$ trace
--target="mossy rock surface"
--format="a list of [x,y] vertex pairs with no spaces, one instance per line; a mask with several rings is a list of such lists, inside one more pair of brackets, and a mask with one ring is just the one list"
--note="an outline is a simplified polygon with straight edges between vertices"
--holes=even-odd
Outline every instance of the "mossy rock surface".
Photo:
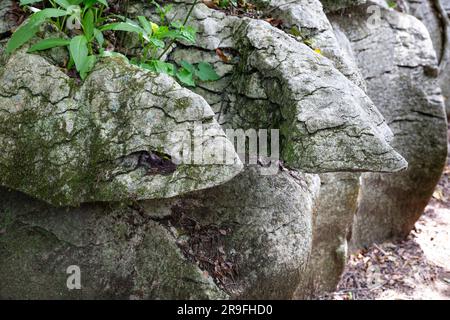
[[[241,171],[242,165],[231,144],[214,118],[214,113],[203,98],[180,86],[169,76],[152,74],[131,65],[119,58],[105,59],[97,64],[96,68],[82,85],[78,85],[58,68],[40,56],[18,52],[10,57],[0,69],[0,143],[3,149],[0,158],[0,184],[56,205],[78,205],[85,202],[104,201],[140,200],[171,197],[191,191],[212,187],[228,181]],[[225,151],[230,160],[225,163],[223,155]],[[193,150],[190,143],[195,143]]]

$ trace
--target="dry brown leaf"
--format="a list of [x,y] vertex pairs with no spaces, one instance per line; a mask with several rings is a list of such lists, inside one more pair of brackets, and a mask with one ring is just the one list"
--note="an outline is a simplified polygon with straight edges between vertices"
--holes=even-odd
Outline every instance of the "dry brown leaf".
[[264,19],[264,20],[272,25],[272,26],[277,27],[281,26],[283,23],[283,21],[279,19],[271,18],[268,18]]
[[219,58],[224,62],[227,63],[231,61],[231,58],[225,55],[225,54],[222,50],[218,48],[217,50],[216,48],[216,53]]
[[212,9],[216,9],[218,8],[217,3],[213,0],[202,0],[203,3],[208,7]]

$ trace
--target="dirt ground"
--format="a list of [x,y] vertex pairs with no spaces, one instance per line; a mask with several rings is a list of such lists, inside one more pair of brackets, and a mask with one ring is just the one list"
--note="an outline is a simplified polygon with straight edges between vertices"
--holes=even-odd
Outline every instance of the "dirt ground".
[[361,300],[372,299],[395,300],[450,300],[450,158],[449,156],[444,173],[422,218],[416,223],[415,228],[404,242],[392,243],[386,243],[374,245],[367,250],[362,251],[351,256],[336,292],[322,297],[320,299],[345,300]]

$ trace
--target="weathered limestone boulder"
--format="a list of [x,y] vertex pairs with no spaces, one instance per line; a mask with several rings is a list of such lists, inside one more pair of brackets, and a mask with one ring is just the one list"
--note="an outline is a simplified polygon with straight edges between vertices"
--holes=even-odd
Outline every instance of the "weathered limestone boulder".
[[[203,276],[202,272],[195,265],[188,262],[176,245],[169,231],[159,223],[125,205],[97,204],[87,204],[75,209],[65,208],[55,208],[17,192],[13,192],[2,188],[0,194],[0,299],[128,299],[132,298],[175,299],[206,299],[227,297],[215,285],[211,278]],[[81,269],[81,282],[82,290],[69,290],[66,283],[69,275],[65,271],[73,264]]]
[[[338,136],[341,129],[350,129],[346,124],[341,127],[337,124],[345,118],[346,122],[355,115],[374,117],[360,122],[378,124],[387,142],[392,138],[389,129],[385,129],[384,121],[376,115],[376,109],[361,89],[365,87],[354,59],[342,48],[318,1],[307,1],[287,2],[280,5],[279,1],[269,1],[264,5],[269,14],[283,21],[282,32],[262,22],[248,21],[241,22],[235,17],[229,17],[199,6],[194,12],[194,22],[200,31],[198,43],[202,44],[198,55],[192,54],[193,49],[176,49],[170,56],[176,61],[187,60],[193,63],[206,59],[222,72],[224,86],[195,90],[216,107],[220,124],[234,128],[287,128],[280,133],[284,137],[291,135],[294,130],[288,119],[305,117],[301,114],[311,108],[309,115],[315,123],[336,123],[319,131],[299,130],[298,136],[307,141],[306,145],[318,146],[316,140],[310,143],[309,136],[319,133],[318,140],[324,142],[331,138],[327,146],[293,154],[298,161],[313,162],[304,155],[323,155],[333,150],[332,158],[341,156],[339,149],[345,153],[343,157],[351,155],[353,151],[341,149]],[[314,241],[312,255],[295,296],[299,298],[335,289],[346,260],[345,252],[347,232],[350,228],[347,222],[352,221],[357,203],[355,195],[359,192],[358,174],[353,174],[350,180],[348,174],[327,174],[325,178],[329,182],[321,193],[319,203],[323,203],[317,211],[317,220],[323,222],[323,226],[315,225],[313,233]],[[240,59],[234,70],[220,61],[213,52],[209,59],[204,50],[226,49],[231,47],[244,54],[229,60]],[[348,159],[327,164],[329,171],[358,171],[354,166],[356,162]],[[303,163],[299,164],[292,161],[287,163],[308,171],[317,172],[326,164],[321,159],[309,167]],[[290,145],[288,138],[283,140],[282,149],[288,150]],[[293,38],[287,34],[295,27],[299,36]],[[320,48],[324,57],[311,51]],[[322,234],[328,228],[334,230],[333,234]],[[212,24],[215,28],[213,33],[206,32]],[[316,85],[309,75],[313,75],[319,81]],[[328,101],[338,101],[336,105],[330,105]],[[329,106],[321,110],[321,102]],[[355,110],[346,109],[354,104]],[[350,167],[345,167],[345,162],[350,162]],[[320,69],[323,62],[327,68]],[[356,128],[354,132],[365,132]],[[330,74],[330,68],[337,70]],[[306,90],[306,94],[296,94]],[[274,70],[273,65],[281,66]],[[294,149],[300,146],[295,142]],[[283,160],[288,158],[284,152]],[[361,100],[352,100],[360,96]],[[285,111],[288,106],[293,109]],[[360,110],[361,106],[368,109]],[[345,194],[339,190],[346,190]]]
[[[199,31],[197,45],[199,53],[195,54],[195,48],[176,48],[169,56],[175,61],[186,60],[194,64],[200,59],[223,65],[221,61],[214,50],[224,48],[233,48],[239,52],[238,63],[234,66],[220,67],[222,79],[213,84],[200,85],[196,92],[204,96],[217,112],[218,121],[225,127],[238,128],[279,128],[282,142],[281,149],[281,156],[288,165],[300,170],[313,173],[340,171],[396,171],[404,169],[407,165],[403,158],[389,146],[392,133],[374,105],[361,89],[336,70],[333,63],[307,46],[266,22],[252,19],[227,16],[223,13],[209,9],[201,3],[194,10],[192,23]],[[175,8],[173,18],[181,18],[186,10],[183,4]]]
[[[80,87],[56,67],[40,56],[22,53],[17,53],[9,58],[0,71],[0,143],[3,148],[0,158],[0,184],[26,193],[34,197],[55,205],[77,205],[84,202],[135,200],[171,197],[187,192],[206,188],[221,184],[231,179],[241,171],[242,164],[225,134],[214,119],[214,114],[204,99],[181,87],[169,76],[151,74],[130,65],[120,59],[104,60]],[[193,132],[200,125],[206,133],[196,137]],[[191,150],[191,142],[195,139],[202,139],[197,144],[199,150]],[[226,162],[222,155],[225,151],[232,161]],[[186,145],[189,151],[182,154]]]
[[[199,30],[196,44],[176,44],[166,57],[169,61],[211,62],[222,79],[200,84],[191,90],[181,88],[172,78],[141,71],[119,59],[103,60],[82,85],[76,84],[44,57],[20,52],[6,60],[0,70],[0,122],[7,124],[0,129],[0,139],[7,152],[0,156],[1,173],[0,184],[23,192],[0,190],[0,222],[0,297],[181,299],[220,298],[224,297],[258,299],[304,297],[334,288],[346,259],[347,236],[355,209],[359,183],[359,171],[396,172],[406,168],[407,162],[391,145],[393,135],[385,120],[364,90],[364,84],[351,55],[342,48],[318,1],[285,2],[276,10],[275,2],[267,2],[265,6],[286,23],[282,31],[263,21],[227,15],[198,3],[189,22]],[[289,167],[300,171],[288,170],[274,161],[278,174],[261,176],[257,167],[247,167],[241,175],[242,165],[222,129],[280,129],[280,159]],[[201,138],[201,159],[220,159],[224,151],[231,156],[231,165],[180,162],[184,134],[195,132],[197,123],[210,133]],[[65,270],[70,265],[79,265],[86,279],[83,291],[67,291]],[[154,8],[139,1],[131,4],[130,15],[144,14],[155,19]],[[176,1],[170,19],[185,18],[188,1]],[[288,34],[291,28],[297,28],[300,35]]]
[[[362,90],[333,68],[333,65],[305,45],[293,40],[282,32],[274,29],[272,38],[267,36],[270,26],[264,22],[250,20],[243,23],[235,34],[242,40],[237,46],[247,54],[242,59],[245,74],[255,72],[265,75],[270,75],[270,79],[264,79],[264,88],[269,101],[277,103],[281,119],[279,124],[281,137],[285,140],[281,152],[282,158],[287,164],[308,172],[357,171],[361,170],[388,171],[397,171],[406,168],[406,162],[389,145],[387,141],[390,131],[381,116]],[[233,126],[244,125],[240,119],[233,119]],[[341,148],[345,144],[350,148]],[[277,68],[273,69],[274,64]]]
[[441,0],[441,2],[443,6],[449,17],[450,17],[450,0]]
[[[86,204],[78,208],[55,208],[22,194],[0,189],[0,298],[36,298],[45,299],[66,298],[89,299],[206,299],[227,298],[286,299],[292,296],[310,254],[313,213],[319,189],[318,176],[297,173],[285,170],[274,176],[261,177],[256,168],[250,168],[233,180],[219,187],[172,199],[144,201],[131,204]],[[72,265],[80,266],[82,290],[69,291],[66,286],[66,268]]]
[[[210,275],[216,273],[220,282],[232,298],[247,299],[291,299],[310,256],[311,247],[313,215],[317,206],[317,197],[320,185],[318,176],[283,170],[275,176],[261,176],[256,168],[248,168],[243,174],[223,186],[211,189],[207,192],[199,192],[183,198],[178,203],[178,208],[184,216],[211,227],[216,226],[227,232],[222,245],[221,240],[208,244],[210,231],[204,230],[190,238],[186,239],[188,245],[197,241],[202,240],[194,250],[194,259],[204,267],[222,256],[226,265],[231,265],[231,272],[236,271],[235,275],[226,273],[227,269],[219,264],[217,273],[209,264]],[[186,233],[185,227],[178,231],[180,242]],[[201,254],[205,254],[210,261],[205,261]],[[225,253],[221,253],[221,245]],[[180,224],[175,223],[175,228]]]
[[445,3],[445,1],[439,0],[428,0],[414,1],[408,0],[407,3],[408,4],[407,13],[413,15],[423,22],[429,31],[437,56],[439,67],[439,83],[443,93],[446,105],[447,116],[450,116],[450,21],[449,17],[450,7],[450,2]]
[[[315,218],[311,258],[305,271],[302,275],[302,279],[294,298],[310,298],[328,291],[334,291],[347,261],[347,237],[353,221],[357,206],[357,197],[360,186],[358,173],[326,173],[321,175],[321,189],[319,197],[319,205]],[[330,60],[338,70],[361,89],[365,89],[365,85],[351,50],[349,42],[345,36],[331,26],[318,1],[298,1],[294,2],[286,1],[273,1],[266,7],[271,15],[283,21],[282,28],[288,33],[296,32],[297,40],[306,43],[314,49],[320,50],[321,54]],[[325,10],[337,9],[336,1],[325,3]],[[355,5],[357,1],[344,3],[339,3],[339,9],[346,5]]]
[[345,55],[322,8],[321,4],[319,0],[313,0],[291,1],[285,0],[281,1],[278,0],[274,1],[270,1],[266,6],[264,11],[269,13],[273,17],[282,20],[282,29],[287,33],[295,36],[298,41],[306,43],[313,49],[320,50],[320,53],[334,63],[335,68],[337,69],[360,87],[364,89],[364,82],[355,61]]
[[331,16],[332,20],[347,34],[367,84],[369,95],[386,118],[395,135],[393,144],[408,161],[409,167],[406,172],[391,174],[363,174],[359,208],[354,225],[352,242],[356,248],[380,241],[405,237],[410,231],[426,205],[441,174],[447,151],[447,127],[443,104],[443,100],[436,77],[437,61],[430,37],[424,25],[414,17],[392,10],[381,8],[381,18],[378,24],[372,28],[367,25],[368,15],[366,7],[362,6],[359,10],[355,9],[351,12],[352,18],[338,14]]
[[354,217],[357,210],[359,189],[360,184],[359,181],[360,175],[352,173],[329,173],[320,175],[321,183],[318,206],[314,220],[312,247],[311,257],[308,263],[306,270],[302,275],[302,279],[294,296],[295,298],[306,299],[322,294],[325,292],[331,292],[335,290],[345,266],[347,262],[348,252],[348,239],[351,235],[352,226]]
[[[377,124],[378,130],[385,141],[392,139],[391,133],[377,113],[376,109],[359,87],[365,88],[362,79],[353,59],[340,46],[331,26],[317,1],[288,2],[283,5],[268,1],[264,6],[271,15],[282,20],[284,33],[266,23],[232,17],[199,5],[194,9],[192,22],[199,31],[196,47],[177,48],[168,56],[175,61],[186,60],[193,63],[205,60],[213,64],[222,77],[217,83],[201,84],[194,90],[206,98],[216,112],[217,119],[224,127],[241,128],[286,128],[281,134],[291,135],[292,127],[289,123],[299,113],[299,119],[306,106],[311,106],[310,116],[318,123],[347,121],[360,115],[369,114],[368,119],[352,125],[356,127]],[[297,297],[314,292],[314,269],[322,269],[316,292],[326,288],[332,290],[336,285],[346,259],[342,253],[332,260],[324,261],[330,256],[334,257],[344,244],[349,227],[340,227],[343,221],[352,221],[356,205],[356,198],[350,196],[359,193],[358,175],[354,174],[351,180],[348,174],[336,174],[335,178],[331,179],[332,174],[327,174],[329,183],[320,196],[323,205],[317,213],[317,220],[325,221],[336,233],[331,241],[319,228],[314,234],[316,240],[313,251],[317,258],[311,258],[309,268],[302,274],[309,282],[303,281],[297,292]],[[334,157],[342,151],[347,155],[351,154],[350,149],[340,149],[337,136],[340,130],[350,128],[345,125],[334,127],[323,129],[323,136],[318,138],[323,142],[332,137],[328,145],[312,154],[323,155],[331,151]],[[354,167],[355,162],[348,159],[327,164],[329,171],[360,171]],[[324,162],[317,161],[310,167],[304,164],[287,163],[301,169],[315,172],[326,171]],[[318,132],[303,130],[299,135],[306,145],[317,144],[308,140]],[[323,110],[316,110],[321,101],[338,101],[343,107],[332,106]],[[230,58],[228,64],[221,61],[216,54],[215,49],[223,50]],[[301,34],[294,38],[288,34],[293,27]],[[182,18],[187,9],[180,5],[178,18]],[[303,156],[309,152],[304,152],[294,158],[311,161]],[[281,149],[288,149],[289,144],[285,138]],[[323,56],[313,53],[313,49],[321,49]],[[324,82],[331,89],[322,91]],[[349,196],[343,196],[340,192],[344,188]],[[156,19],[149,9],[145,14]],[[349,105],[355,105],[355,110],[345,109]],[[339,210],[327,205],[335,203]],[[362,134],[365,129],[354,129]],[[274,70],[273,65],[284,66]],[[355,95],[362,100],[353,101]],[[330,112],[330,119],[323,116]],[[336,87],[341,87],[336,92],[332,89]],[[341,142],[349,146],[354,143]],[[307,75],[314,75],[315,81]],[[361,140],[355,136],[355,143]],[[368,161],[361,161],[367,167]],[[143,12],[140,8],[134,12]],[[306,61],[302,65],[297,61]],[[306,90],[306,94],[297,94]],[[335,116],[341,119],[331,120]],[[298,147],[298,143],[294,143],[294,148]],[[311,88],[304,83],[311,83]],[[287,107],[294,109],[285,111]],[[380,170],[374,168],[365,170]]]

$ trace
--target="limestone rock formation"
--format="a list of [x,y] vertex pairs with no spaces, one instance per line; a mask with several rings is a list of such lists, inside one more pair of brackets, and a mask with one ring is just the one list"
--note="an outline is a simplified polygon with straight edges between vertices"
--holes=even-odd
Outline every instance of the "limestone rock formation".
[[450,116],[450,21],[449,17],[450,11],[450,2],[439,0],[433,0],[411,1],[409,0],[405,2],[409,5],[406,12],[420,19],[425,25],[429,31],[436,53],[439,65],[439,83],[443,93],[446,105],[447,115]]
[[441,0],[441,2],[444,8],[450,17],[450,1],[448,0]]
[[[198,44],[201,48],[197,56],[192,49],[176,48],[170,56],[176,61],[187,60],[194,63],[202,59],[215,63],[216,69],[224,70],[221,86],[213,88],[209,86],[195,90],[216,108],[220,123],[224,126],[251,128],[282,127],[293,118],[300,118],[310,105],[312,120],[323,124],[326,117],[331,123],[342,121],[343,113],[348,113],[347,120],[366,113],[377,118],[376,111],[362,111],[360,106],[373,110],[372,103],[363,93],[364,83],[354,60],[340,45],[342,41],[337,37],[317,1],[302,1],[292,2],[266,1],[263,7],[273,16],[283,21],[282,32],[264,23],[249,20],[242,22],[234,17],[228,17],[200,6],[194,12],[194,22],[200,31]],[[328,181],[320,195],[320,203],[324,203],[317,212],[317,221],[322,221],[325,226],[315,225],[313,233],[314,242],[311,257],[295,296],[305,297],[328,290],[334,290],[346,261],[345,251],[347,234],[357,205],[356,195],[359,190],[358,174],[353,174],[350,180],[347,174],[327,174]],[[287,163],[301,169],[314,172],[347,170],[356,171],[355,162],[348,158],[328,164],[327,169],[322,157],[332,151],[332,157],[339,155],[339,131],[351,128],[346,125],[336,127],[337,131],[331,134],[332,126],[323,129],[323,136],[315,137],[316,132],[308,132],[300,126],[298,136],[307,141],[300,144],[316,146],[324,142],[330,143],[313,151],[294,153],[295,160]],[[214,53],[210,56],[204,50],[221,49],[225,50],[234,44],[238,51],[245,54],[239,56],[240,61],[234,70],[220,61]],[[388,142],[393,137],[380,118],[359,122],[358,127],[367,123],[379,123],[384,139]],[[297,99],[297,93],[306,90],[305,82],[315,86],[309,76],[314,75],[321,83]],[[355,109],[351,110],[331,105],[320,111],[321,102],[326,104],[330,101],[338,101],[347,107],[354,103]],[[294,163],[300,161],[309,162],[308,154],[316,155],[321,158],[310,167],[306,164]],[[291,143],[285,139],[281,149],[298,148],[298,143]],[[281,134],[284,138],[297,131],[289,126]],[[329,90],[321,92],[315,88],[324,87],[323,83],[328,83]],[[293,27],[297,30],[296,38],[289,36]],[[297,105],[292,111],[285,112],[286,106]],[[324,229],[335,231],[333,235],[323,234]],[[314,48],[321,50],[323,56],[313,53]],[[322,72],[317,61],[327,65]],[[206,32],[212,24],[215,33]],[[346,98],[341,92],[354,92]],[[353,152],[346,148],[344,158]],[[273,64],[283,66],[274,71]],[[309,135],[318,139],[311,143]],[[329,69],[336,69],[330,78]],[[355,95],[363,99],[358,101],[354,100]],[[347,197],[339,190],[347,190]],[[287,101],[283,97],[295,96]],[[332,92],[335,87],[340,87],[337,92]],[[230,30],[237,30],[232,37]],[[352,168],[345,167],[347,161]],[[283,160],[289,158],[283,153]],[[329,204],[336,204],[338,209]],[[349,146],[353,143],[342,143]],[[363,161],[366,167],[369,162]]]
[[360,189],[359,174],[351,173],[328,173],[320,175],[321,183],[318,205],[314,219],[312,247],[311,257],[294,296],[295,298],[306,299],[328,292],[333,292],[336,288],[347,261],[348,253],[348,240],[351,236],[354,215],[356,214],[358,202],[358,196]]
[[[9,58],[0,71],[0,138],[3,151],[0,157],[0,184],[26,193],[34,197],[55,205],[77,205],[85,202],[135,200],[171,197],[187,192],[215,186],[228,181],[240,172],[242,165],[233,147],[214,118],[214,114],[204,99],[181,87],[167,75],[154,75],[130,65],[120,59],[105,59],[79,88],[66,74],[40,56],[23,53],[17,53]],[[197,135],[195,131],[199,125],[204,132]],[[230,161],[222,157],[225,151]],[[193,150],[190,144],[197,140]]]
[[[188,23],[198,29],[196,43],[175,42],[163,58],[172,63],[209,61],[221,78],[215,82],[198,82],[196,88],[182,88],[173,78],[144,71],[119,58],[103,58],[84,82],[78,82],[60,70],[60,52],[27,55],[26,48],[8,57],[0,54],[0,146],[0,213],[0,298],[153,299],[276,299],[307,298],[335,288],[345,263],[351,229],[360,243],[366,226],[374,225],[377,233],[401,225],[402,231],[413,221],[429,196],[441,168],[445,146],[445,116],[436,77],[436,57],[425,28],[414,18],[385,8],[380,30],[366,30],[364,20],[368,14],[362,0],[323,1],[328,18],[318,0],[279,1],[259,0],[258,17],[234,16],[199,3],[194,8]],[[225,134],[226,129],[259,130],[279,130],[279,137],[271,137],[270,156],[259,154],[254,164],[243,166],[245,150],[234,152],[234,137]],[[144,15],[158,23],[159,16],[149,2],[129,1],[129,18]],[[70,265],[80,266],[83,290],[67,290],[67,270]],[[193,0],[175,0],[167,19],[183,20]],[[1,23],[0,53],[11,27]],[[141,49],[131,36],[126,48],[131,54]],[[355,227],[351,227],[361,191],[362,201]],[[348,7],[355,21],[333,11]],[[278,27],[263,20],[266,16],[283,21]],[[410,209],[410,215],[395,216],[396,208]],[[260,173],[269,166],[274,170],[270,176]],[[2,14],[9,2],[0,0]],[[360,192],[360,172],[365,178]],[[373,58],[378,55],[383,59],[379,65]],[[412,167],[402,174],[407,165],[404,155]],[[412,204],[411,195],[420,200]],[[388,219],[389,227],[379,223]],[[367,232],[372,242],[374,232]]]
[[[211,278],[205,277],[197,267],[187,261],[175,243],[169,231],[163,226],[146,215],[142,215],[137,211],[126,206],[106,204],[87,204],[77,208],[55,208],[17,192],[13,192],[2,188],[0,194],[0,256],[0,299],[195,299],[209,299],[226,298],[225,294],[216,287]],[[69,290],[66,284],[68,276],[67,268],[74,265],[80,268],[82,290]]]
[[359,87],[364,88],[364,82],[354,59],[349,58],[342,49],[340,43],[335,34],[331,25],[322,9],[319,0],[295,1],[295,2],[286,0],[278,1],[270,1],[266,4],[265,11],[270,12],[271,17],[281,19],[282,23],[282,29],[288,34],[295,36],[298,41],[307,43],[312,48],[320,51],[320,53],[334,63],[335,67]]
[[[214,88],[207,85],[195,91],[204,96],[217,112],[219,123],[226,127],[237,128],[278,128],[283,142],[280,147],[283,160],[294,168],[311,173],[341,171],[383,171],[392,172],[404,169],[407,165],[403,158],[388,145],[393,135],[379,112],[362,90],[337,70],[331,61],[314,52],[311,48],[265,22],[252,19],[230,17],[199,4],[194,11],[192,24],[199,30],[197,45],[201,53],[195,54],[195,48],[175,50],[170,56],[176,61],[186,60],[192,63],[199,62],[195,59],[202,59],[222,65],[218,70],[226,70]],[[231,48],[239,51],[239,63],[225,69],[213,49]],[[179,18],[187,10],[182,5],[173,12],[179,12]],[[209,59],[205,50],[210,50]]]
[[10,13],[11,9],[12,5],[13,5],[12,0],[3,0],[1,1],[0,2],[0,35],[9,32],[15,25],[14,16]]
[[[89,299],[214,299],[226,297],[268,299],[291,298],[310,254],[313,214],[319,189],[319,180],[317,176],[284,171],[275,176],[260,177],[258,170],[250,168],[233,180],[219,187],[172,199],[135,202],[129,205],[119,204],[86,204],[78,208],[55,208],[17,192],[0,189],[0,298],[34,298],[45,299],[66,298]],[[83,290],[66,290],[66,268],[75,264],[81,268]]]
[[356,247],[368,245],[374,242],[405,237],[410,231],[426,205],[441,174],[447,151],[447,128],[441,92],[436,78],[437,62],[429,34],[423,24],[413,17],[396,11],[383,8],[380,21],[375,27],[369,28],[367,24],[368,14],[365,6],[353,11],[351,20],[344,15],[336,14],[330,18],[347,34],[366,81],[369,95],[386,118],[395,135],[393,144],[408,161],[410,167],[405,172],[393,174],[363,174],[361,199],[353,231],[353,242]]

